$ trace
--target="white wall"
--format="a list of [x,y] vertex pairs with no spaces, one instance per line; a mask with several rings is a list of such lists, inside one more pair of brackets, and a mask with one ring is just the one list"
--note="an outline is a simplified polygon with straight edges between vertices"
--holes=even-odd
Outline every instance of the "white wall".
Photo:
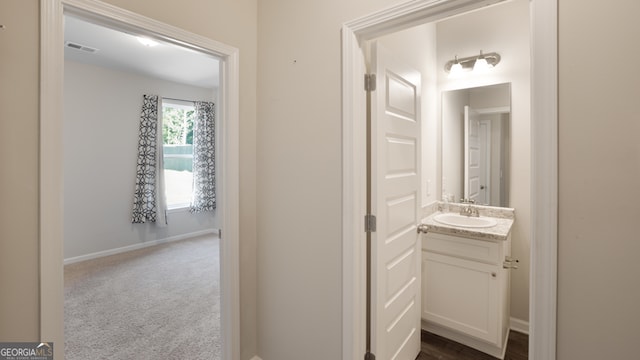
[[481,75],[467,74],[459,79],[448,79],[444,71],[440,72],[439,88],[443,91],[454,89],[474,87],[509,82],[511,83],[512,108],[511,117],[512,121],[511,172],[511,206],[516,209],[516,219],[512,232],[512,255],[520,260],[520,268],[512,272],[511,291],[511,316],[528,322],[529,316],[529,297],[530,217],[530,176],[531,172],[530,157],[530,89],[529,0],[515,0],[502,4],[437,23],[437,54],[439,67],[444,67],[445,63],[456,55],[463,57],[478,54],[480,50],[487,52],[498,52],[502,58],[500,63],[489,73]]
[[[140,114],[143,94],[155,94],[161,96],[191,100],[204,100],[217,102],[215,90],[190,86],[126,72],[65,60],[64,97],[64,254],[66,259],[173,237],[210,230],[218,227],[217,211],[192,214],[187,211],[169,212],[167,227],[159,227],[154,224],[131,224],[131,217],[137,158],[137,144]],[[218,194],[223,190],[217,185]]]

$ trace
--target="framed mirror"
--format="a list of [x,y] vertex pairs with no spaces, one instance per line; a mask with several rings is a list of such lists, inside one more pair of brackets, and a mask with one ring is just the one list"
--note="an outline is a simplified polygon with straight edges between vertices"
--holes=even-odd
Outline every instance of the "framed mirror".
[[482,205],[509,207],[511,130],[511,83],[509,83],[446,91],[442,95],[442,200],[459,203],[461,199],[470,199]]

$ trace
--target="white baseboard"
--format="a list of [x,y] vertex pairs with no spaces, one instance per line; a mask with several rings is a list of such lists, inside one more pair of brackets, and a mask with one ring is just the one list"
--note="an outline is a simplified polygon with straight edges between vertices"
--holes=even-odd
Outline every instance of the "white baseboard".
[[219,234],[220,229],[209,229],[205,230],[178,235],[162,239],[155,240],[123,247],[101,251],[75,257],[64,259],[63,265],[66,265],[79,262],[98,258],[117,254],[140,249],[165,243],[183,240],[200,236],[215,234]]
[[529,335],[529,322],[515,318],[511,317],[510,320],[510,329],[514,331],[528,335]]

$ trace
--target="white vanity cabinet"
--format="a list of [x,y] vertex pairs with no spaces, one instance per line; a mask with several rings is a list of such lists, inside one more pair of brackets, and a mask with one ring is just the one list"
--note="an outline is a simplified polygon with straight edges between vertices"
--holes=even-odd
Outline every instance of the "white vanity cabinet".
[[484,240],[429,232],[423,237],[422,270],[422,312],[423,326],[426,330],[472,347],[496,357],[503,359],[508,335],[510,306],[509,299],[510,270],[503,268],[503,263],[510,254],[510,236],[505,240]]

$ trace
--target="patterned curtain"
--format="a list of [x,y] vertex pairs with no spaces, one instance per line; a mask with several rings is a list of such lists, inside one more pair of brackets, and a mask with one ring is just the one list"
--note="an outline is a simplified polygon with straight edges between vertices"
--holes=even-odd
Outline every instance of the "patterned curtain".
[[193,176],[194,182],[192,199],[190,209],[191,212],[213,211],[216,207],[215,174],[215,108],[214,103],[197,101],[195,104],[195,116],[193,138]]
[[160,98],[156,95],[144,95],[140,121],[139,132],[137,166],[133,206],[132,223],[154,222],[161,226],[166,225],[166,205],[164,189],[163,153],[162,128]]

